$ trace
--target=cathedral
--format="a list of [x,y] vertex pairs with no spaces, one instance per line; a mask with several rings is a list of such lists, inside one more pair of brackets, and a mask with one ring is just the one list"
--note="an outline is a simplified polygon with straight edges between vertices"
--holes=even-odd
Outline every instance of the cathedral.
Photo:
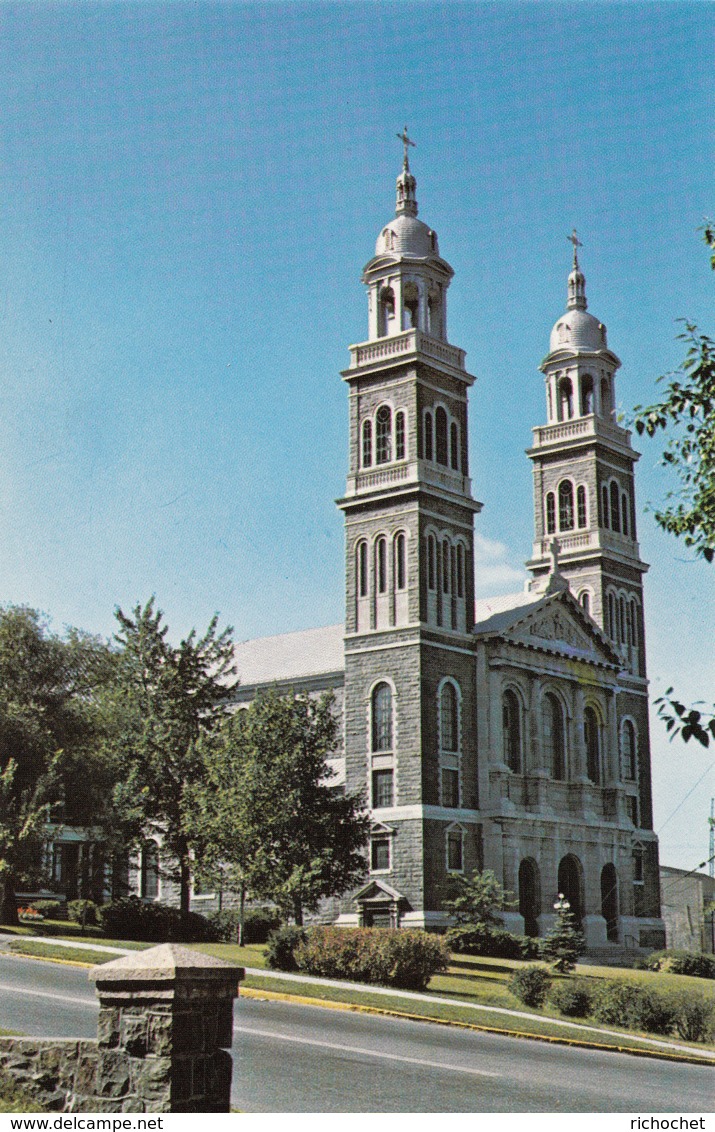
[[350,347],[350,364],[343,374],[350,406],[347,487],[337,503],[345,516],[346,601],[345,624],[245,642],[237,647],[239,702],[251,699],[260,688],[314,692],[331,689],[344,722],[342,750],[334,754],[335,783],[366,794],[373,825],[364,883],[334,908],[339,923],[441,928],[449,921],[441,907],[452,876],[490,868],[515,899],[504,926],[519,933],[543,936],[554,922],[554,898],[563,892],[580,920],[590,948],[665,946],[659,894],[657,839],[653,831],[642,579],[646,570],[637,543],[634,468],[638,456],[614,415],[617,357],[608,346],[606,328],[588,309],[575,232],[566,306],[551,332],[549,351],[540,366],[545,378],[546,420],[533,429],[535,540],[527,566],[531,577],[524,592],[474,601],[474,518],[483,506],[472,497],[468,445],[468,392],[475,379],[465,368],[465,352],[448,341],[447,296],[454,271],[440,253],[437,233],[420,219],[405,133],[403,167],[397,179],[395,216],[384,225],[362,277],[368,296],[368,340]]

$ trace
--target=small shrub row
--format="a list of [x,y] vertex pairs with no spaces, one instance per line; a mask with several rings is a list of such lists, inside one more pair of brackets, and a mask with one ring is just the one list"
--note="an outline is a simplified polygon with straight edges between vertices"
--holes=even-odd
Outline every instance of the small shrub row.
[[448,968],[449,950],[445,939],[422,931],[405,929],[397,930],[370,928],[340,928],[332,926],[321,926],[306,930],[286,925],[270,936],[266,956],[270,966],[283,970],[296,970],[316,976],[411,989],[424,989],[433,975]]
[[58,918],[66,907],[62,902],[56,900],[46,899],[39,899],[32,902],[32,906],[35,910],[43,915],[47,919],[54,919]]
[[[243,937],[243,944],[261,944],[266,942],[270,933],[276,930],[280,924],[280,916],[276,909],[268,907],[251,907],[244,910]],[[223,942],[236,942],[238,937],[239,913],[237,907],[208,914],[207,919],[213,926],[217,933],[218,938]]]
[[661,1035],[675,1035],[685,1040],[696,1042],[708,1042],[715,1033],[715,1001],[690,988],[674,992],[616,980],[600,980],[593,982],[577,979],[571,979],[554,984],[548,992],[548,1001],[566,1016],[583,1018],[590,1015],[595,1021]]
[[98,907],[99,923],[105,934],[112,938],[123,938],[151,942],[191,942],[216,941],[218,937],[216,930],[208,920],[199,914],[190,913],[186,920],[182,919],[179,909],[156,903],[146,903],[136,896],[127,896]]
[[451,951],[476,956],[512,959],[535,959],[540,957],[541,951],[539,941],[531,937],[518,935],[501,928],[478,924],[465,924],[450,928],[445,936]]
[[710,979],[715,979],[715,956],[708,954],[683,950],[670,949],[652,953],[646,959],[639,962],[639,968],[654,971],[666,971],[673,974],[678,974]]
[[509,990],[524,1004],[533,1007],[539,1008],[543,1006],[552,983],[552,977],[545,968],[535,965],[531,965],[515,971],[508,983]]

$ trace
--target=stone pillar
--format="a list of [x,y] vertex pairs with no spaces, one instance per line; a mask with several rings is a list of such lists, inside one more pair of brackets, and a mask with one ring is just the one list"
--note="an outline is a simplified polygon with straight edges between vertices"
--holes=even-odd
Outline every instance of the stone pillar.
[[[93,1097],[75,1097],[74,1111],[112,1111],[120,1097],[123,1111],[143,1112],[229,1112],[230,1103],[233,1003],[245,970],[179,945],[166,944],[92,968],[88,977],[95,982],[100,1004],[98,1024],[98,1064]],[[106,1108],[96,1108],[97,1101],[114,1098]]]

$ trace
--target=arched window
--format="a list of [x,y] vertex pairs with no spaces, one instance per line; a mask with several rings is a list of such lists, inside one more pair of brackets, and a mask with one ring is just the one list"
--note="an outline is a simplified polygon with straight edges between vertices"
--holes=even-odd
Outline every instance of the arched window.
[[561,421],[570,420],[573,416],[573,389],[571,380],[568,378],[562,378],[558,385],[559,401],[559,415]]
[[630,631],[631,637],[631,642],[634,647],[638,647],[639,643],[638,622],[638,608],[635,599],[632,599],[629,606]]
[[579,602],[581,606],[587,614],[590,614],[590,595],[588,591],[584,590],[579,596]]
[[384,682],[380,682],[374,689],[372,695],[372,751],[377,752],[384,752],[391,751],[393,747],[392,700],[392,692],[390,686]]
[[452,470],[458,470],[459,466],[459,455],[458,432],[457,424],[452,421],[450,428],[450,457]]
[[512,689],[507,689],[504,693],[502,701],[503,711],[503,753],[504,761],[514,773],[520,773],[522,769],[522,752],[520,706],[518,698]]
[[438,405],[435,415],[436,437],[436,462],[447,467],[448,464],[448,426],[446,410],[442,407]]
[[404,460],[406,451],[406,442],[405,415],[404,411],[398,411],[395,417],[395,460]]
[[464,598],[465,594],[465,589],[464,548],[463,544],[459,543],[457,545],[457,598]]
[[414,328],[418,328],[419,298],[419,292],[415,283],[410,282],[405,285],[404,292],[404,304],[409,327]]
[[536,861],[532,858],[528,858],[521,861],[518,874],[519,912],[524,919],[524,930],[526,935],[534,937],[539,935],[538,920],[541,909],[541,891],[539,870]]
[[372,466],[372,423],[370,419],[363,421],[362,432],[362,465],[366,468]]
[[395,536],[394,551],[394,560],[395,586],[396,590],[404,590],[406,586],[406,540],[404,532],[400,532]]
[[442,688],[440,698],[440,746],[442,751],[453,752],[458,751],[458,706],[456,689],[452,683],[446,682]]
[[629,512],[628,499],[626,493],[622,493],[621,500],[621,522],[622,532],[626,537],[628,534],[628,528],[629,524],[628,517]]
[[619,488],[617,483],[614,479],[610,485],[610,513],[611,527],[615,532],[620,533],[620,509]]
[[621,729],[621,744],[622,772],[624,779],[632,781],[637,778],[637,739],[635,729],[633,723],[629,720],[624,720]]
[[463,831],[461,827],[452,827],[447,830],[446,841],[447,868],[448,872],[463,872]]
[[442,587],[444,595],[450,592],[450,543],[445,539],[442,543]]
[[620,642],[625,645],[629,645],[628,634],[628,628],[627,605],[625,597],[622,594],[618,602],[619,609],[619,634]]
[[388,463],[391,459],[391,432],[392,416],[390,408],[384,405],[378,409],[376,417],[376,464]]
[[435,591],[437,587],[437,561],[436,540],[434,534],[429,534],[427,540],[428,561],[427,578],[428,590]]
[[566,531],[574,529],[574,496],[572,482],[565,480],[560,483],[558,488],[559,510],[559,527],[560,531]]
[[565,754],[565,730],[562,706],[556,696],[548,692],[544,698],[542,716],[543,720],[544,750],[546,764],[554,779],[561,780],[565,778],[566,763]]
[[382,536],[377,540],[375,549],[376,567],[376,589],[379,594],[383,594],[387,592],[387,542],[386,537]]
[[579,528],[585,528],[587,525],[587,515],[586,492],[585,486],[581,485],[577,488],[577,524]]
[[429,412],[424,413],[424,449],[425,459],[432,461],[434,457],[433,424],[432,414]]
[[619,640],[618,622],[617,609],[617,600],[613,592],[608,592],[608,629],[610,637],[617,643]]
[[159,863],[159,855],[157,843],[152,840],[148,840],[141,849],[140,876],[140,884],[141,898],[154,901],[158,895]]
[[548,534],[553,534],[556,530],[555,496],[553,492],[549,492],[546,496],[546,528]]
[[593,413],[594,409],[594,395],[593,378],[589,375],[583,375],[581,378],[581,411],[582,415],[587,415]]
[[609,493],[607,484],[603,484],[601,490],[602,511],[601,520],[602,526],[607,529],[609,528]]
[[600,760],[600,729],[597,715],[593,708],[587,706],[584,711],[584,743],[586,751],[587,775],[591,782],[598,785],[601,781]]
[[[395,298],[394,293],[391,288],[387,287],[381,290],[379,298],[378,327],[378,335],[381,337],[387,335],[389,330],[391,321],[394,319],[395,311]],[[386,235],[386,245],[388,238]]]
[[359,597],[366,597],[368,594],[368,550],[367,541],[359,541],[356,552],[357,592]]

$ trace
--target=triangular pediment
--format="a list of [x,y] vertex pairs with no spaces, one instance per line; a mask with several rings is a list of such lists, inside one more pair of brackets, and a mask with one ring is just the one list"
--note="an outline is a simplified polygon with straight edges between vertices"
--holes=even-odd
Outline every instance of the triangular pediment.
[[405,899],[401,893],[379,879],[373,879],[361,889],[355,893],[353,899],[358,902],[362,903],[369,902],[399,902]]
[[502,631],[503,638],[521,645],[572,657],[611,667],[621,667],[621,662],[611,643],[568,591],[548,595],[542,601],[526,610]]

